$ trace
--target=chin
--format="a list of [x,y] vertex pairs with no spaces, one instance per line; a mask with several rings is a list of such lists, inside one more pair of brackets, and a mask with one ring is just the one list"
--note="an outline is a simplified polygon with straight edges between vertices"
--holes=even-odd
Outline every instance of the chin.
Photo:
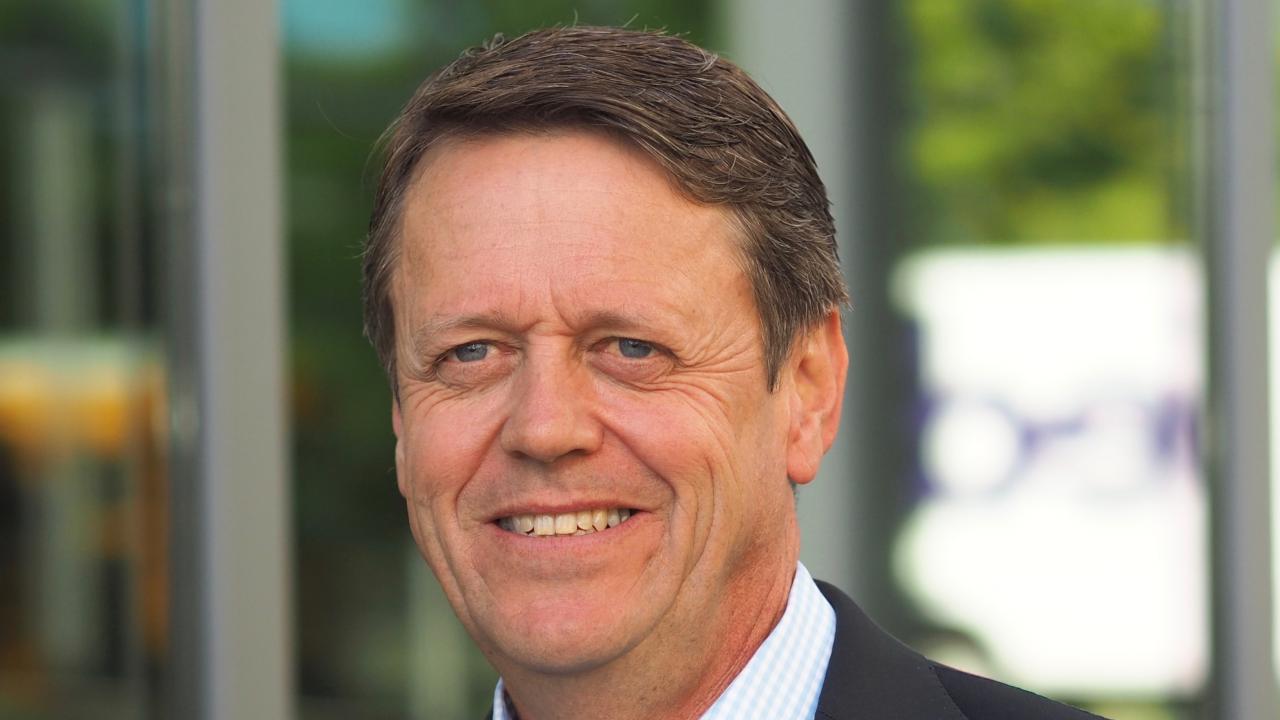
[[583,672],[605,665],[625,654],[635,646],[643,635],[643,623],[627,616],[621,603],[615,601],[595,603],[579,598],[570,602],[551,599],[540,602],[528,602],[501,622],[502,629],[491,637],[496,649],[511,662],[528,670],[550,674],[565,674]]

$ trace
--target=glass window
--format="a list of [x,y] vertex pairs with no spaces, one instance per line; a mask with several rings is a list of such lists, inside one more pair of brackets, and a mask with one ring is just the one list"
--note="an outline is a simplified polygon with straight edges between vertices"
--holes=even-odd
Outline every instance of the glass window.
[[0,231],[0,628],[0,716],[30,718],[156,718],[169,649],[169,539],[166,388],[168,375],[157,253],[158,187],[147,174],[164,163],[155,144],[142,141],[153,114],[147,36],[153,18],[144,3],[68,1],[0,4]]
[[1084,705],[1115,718],[1177,717],[1202,690],[1208,667],[1206,498],[1198,439],[1204,388],[1203,290],[1193,237],[1192,16],[1187,4],[1126,1],[911,0],[899,5],[902,131],[892,135],[899,213],[888,216],[907,238],[893,253],[891,290],[901,321],[900,378],[911,394],[893,400],[914,410],[900,425],[911,440],[899,498],[908,507],[894,533],[894,572],[905,608],[899,622],[916,644],[946,661]]

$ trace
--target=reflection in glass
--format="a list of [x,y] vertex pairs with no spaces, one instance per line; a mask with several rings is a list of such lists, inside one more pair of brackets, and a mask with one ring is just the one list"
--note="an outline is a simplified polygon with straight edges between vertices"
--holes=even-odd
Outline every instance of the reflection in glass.
[[1197,423],[1204,403],[1202,297],[1198,263],[1189,244],[1195,226],[1193,115],[1195,5],[1124,0],[1048,0],[1044,2],[909,0],[899,14],[907,51],[903,84],[905,129],[895,136],[894,167],[903,171],[901,210],[885,224],[908,235],[891,262],[903,349],[897,363],[905,390],[895,402],[912,408],[910,459],[900,473],[906,510],[894,533],[894,573],[904,592],[907,635],[924,647],[939,647],[962,665],[1088,706],[1114,718],[1181,717],[1204,689],[1209,664],[1206,506]]
[[6,5],[0,16],[0,126],[5,142],[0,158],[0,629],[0,718],[141,718],[154,716],[168,645],[168,480],[166,472],[166,367],[152,294],[155,282],[147,223],[149,196],[140,181],[145,155],[138,151],[144,92],[132,65],[140,56],[144,17],[119,4],[67,2]]

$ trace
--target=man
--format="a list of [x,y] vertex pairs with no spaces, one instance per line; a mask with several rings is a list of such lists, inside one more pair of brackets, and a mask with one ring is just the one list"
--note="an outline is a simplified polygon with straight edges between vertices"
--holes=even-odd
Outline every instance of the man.
[[397,477],[415,540],[464,626],[500,675],[492,718],[525,718],[1084,718],[1086,714],[930,663],[882,633],[836,588],[816,585],[800,563],[793,487],[811,482],[836,433],[847,364],[839,311],[846,302],[827,199],[812,158],[787,116],[740,69],[684,41],[663,34],[599,28],[564,28],[535,32],[470,51],[423,83],[392,128],[365,255],[366,330],[392,380]]

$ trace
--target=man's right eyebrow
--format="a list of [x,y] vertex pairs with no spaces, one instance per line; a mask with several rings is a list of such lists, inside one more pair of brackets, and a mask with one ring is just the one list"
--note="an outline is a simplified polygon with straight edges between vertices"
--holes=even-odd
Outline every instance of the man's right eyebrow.
[[437,337],[451,331],[462,329],[504,329],[510,325],[501,315],[479,314],[453,317],[439,317],[429,318],[417,326],[412,332],[410,346],[419,358],[431,353]]

